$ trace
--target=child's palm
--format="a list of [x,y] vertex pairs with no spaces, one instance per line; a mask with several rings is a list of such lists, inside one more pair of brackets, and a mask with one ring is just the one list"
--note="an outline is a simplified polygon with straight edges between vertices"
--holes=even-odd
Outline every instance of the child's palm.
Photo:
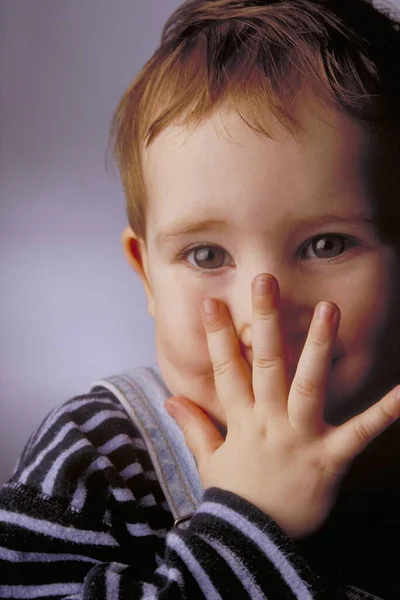
[[340,317],[330,306],[323,316],[318,305],[292,384],[289,391],[285,353],[279,321],[276,292],[263,295],[253,294],[254,315],[252,332],[253,364],[252,374],[240,352],[238,340],[227,310],[220,302],[218,313],[205,318],[209,350],[214,369],[216,390],[226,415],[227,435],[225,441],[204,412],[185,398],[167,402],[184,433],[186,441],[197,461],[204,488],[215,486],[235,493],[251,502],[274,519],[291,537],[300,538],[310,533],[321,525],[333,506],[341,479],[357,454],[400,416],[400,403],[396,398],[396,391],[391,392],[368,410],[336,428],[325,424],[323,416],[326,383],[331,363],[331,353]]

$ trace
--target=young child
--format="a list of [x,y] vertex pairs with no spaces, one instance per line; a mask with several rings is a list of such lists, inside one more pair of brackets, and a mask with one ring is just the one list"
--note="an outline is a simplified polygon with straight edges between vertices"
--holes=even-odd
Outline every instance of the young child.
[[[174,522],[172,507],[147,445],[119,396],[100,384],[54,410],[31,437],[12,476],[0,493],[0,597],[84,599],[219,598],[283,599],[400,597],[398,487],[400,391],[399,382],[400,217],[399,184],[400,21],[365,0],[192,0],[180,6],[164,27],[161,45],[123,97],[113,120],[112,140],[127,198],[129,226],[121,235],[126,257],[145,285],[149,311],[156,321],[157,371],[136,370],[146,397],[157,401],[175,419],[198,465],[187,476],[199,476],[205,491],[198,506],[183,525]],[[139,390],[134,399],[138,406],[145,398]]]

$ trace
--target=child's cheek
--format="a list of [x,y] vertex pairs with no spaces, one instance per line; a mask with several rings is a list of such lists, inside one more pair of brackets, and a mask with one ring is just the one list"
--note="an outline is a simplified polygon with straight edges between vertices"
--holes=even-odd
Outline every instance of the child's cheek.
[[186,288],[180,294],[176,294],[168,301],[156,303],[156,312],[155,325],[159,352],[167,355],[168,361],[191,375],[202,374],[209,371],[211,367],[204,328],[201,313],[201,307],[204,296]]
[[386,328],[390,309],[391,285],[383,269],[375,268],[366,273],[360,273],[359,278],[354,280],[352,290],[362,290],[361,294],[354,293],[343,303],[341,328],[339,332],[353,352],[357,351],[374,353],[381,337]]
[[396,343],[398,349],[398,327],[395,323],[392,302],[393,291],[390,279],[390,273],[385,264],[371,261],[366,269],[354,274],[352,283],[344,282],[335,289],[352,290],[352,294],[341,295],[337,293],[334,299],[341,311],[341,320],[338,335],[338,346],[340,350],[340,358],[332,373],[327,402],[330,414],[343,410],[346,405],[353,402],[353,398],[361,392],[367,394],[379,380],[385,381],[393,366],[388,352]]

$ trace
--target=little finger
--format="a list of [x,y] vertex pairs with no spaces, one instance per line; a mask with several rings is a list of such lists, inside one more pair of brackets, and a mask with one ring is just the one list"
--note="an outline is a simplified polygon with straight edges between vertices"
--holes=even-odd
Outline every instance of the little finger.
[[382,433],[400,417],[400,386],[398,386],[387,394],[379,401],[362,413],[354,417],[342,425],[332,430],[330,444],[330,455],[335,457],[335,462],[338,469],[348,464],[367,446]]

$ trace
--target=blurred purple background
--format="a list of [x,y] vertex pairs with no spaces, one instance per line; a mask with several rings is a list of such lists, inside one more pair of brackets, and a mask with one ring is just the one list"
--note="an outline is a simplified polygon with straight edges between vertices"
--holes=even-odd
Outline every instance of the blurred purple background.
[[87,391],[92,380],[136,365],[154,363],[153,323],[147,314],[144,293],[134,274],[125,263],[120,243],[120,232],[126,223],[123,193],[116,173],[104,168],[110,120],[120,96],[158,44],[162,24],[180,2],[176,0],[58,0],[0,0],[0,9],[0,395],[0,484],[9,476],[19,454],[29,435],[51,408],[72,396]]

